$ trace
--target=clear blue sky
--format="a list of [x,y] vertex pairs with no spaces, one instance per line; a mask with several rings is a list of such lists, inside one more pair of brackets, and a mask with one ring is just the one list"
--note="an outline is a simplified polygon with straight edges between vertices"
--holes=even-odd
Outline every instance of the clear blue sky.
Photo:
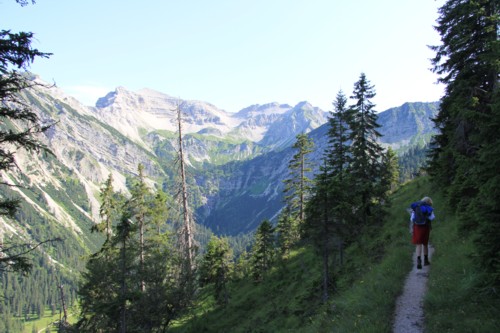
[[294,104],[306,100],[325,110],[329,110],[339,88],[349,97],[362,71],[375,87],[377,95],[373,101],[378,112],[407,102],[439,100],[444,86],[436,84],[437,76],[430,71],[433,52],[426,46],[440,44],[440,37],[433,27],[438,16],[437,10],[445,0],[181,0],[37,0],[35,5],[21,7],[13,0],[0,0],[0,29],[35,32],[34,48],[54,54],[47,60],[36,60],[30,69],[47,81],[55,81],[59,87],[88,105],[94,105],[97,98],[119,86],[132,90],[151,88],[176,97],[206,101],[233,113],[249,105],[273,102]]

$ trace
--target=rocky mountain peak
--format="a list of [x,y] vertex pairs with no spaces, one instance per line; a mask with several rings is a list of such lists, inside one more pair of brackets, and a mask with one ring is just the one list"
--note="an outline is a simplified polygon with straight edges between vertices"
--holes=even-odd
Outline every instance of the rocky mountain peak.
[[260,104],[255,104],[241,110],[235,114],[236,117],[243,118],[248,118],[265,115],[276,114],[282,114],[288,111],[293,107],[287,104],[280,104],[276,102],[270,102],[272,103]]
[[[305,101],[300,103],[294,107],[276,102],[261,104],[255,104],[243,109],[237,113],[229,113],[207,102],[194,100],[182,100],[151,89],[142,89],[136,92],[130,91],[123,87],[118,87],[97,101],[95,113],[97,117],[106,123],[118,129],[137,142],[142,142],[139,130],[149,132],[157,130],[177,131],[177,115],[176,110],[178,106],[182,110],[183,128],[184,133],[216,133],[220,136],[229,135],[235,139],[259,142],[272,131],[272,137],[281,137],[280,143],[287,144],[293,140],[297,130],[310,130],[319,126],[326,122],[324,112]],[[293,121],[292,126],[274,126],[275,123],[286,124]],[[291,119],[289,112],[302,114]],[[307,114],[303,112],[307,110]]]
[[98,108],[105,108],[113,104],[117,94],[116,90],[111,92],[110,92],[103,97],[100,97],[96,102],[95,107]]
[[308,102],[306,101],[302,101],[298,103],[294,108],[295,109],[311,109],[315,108]]

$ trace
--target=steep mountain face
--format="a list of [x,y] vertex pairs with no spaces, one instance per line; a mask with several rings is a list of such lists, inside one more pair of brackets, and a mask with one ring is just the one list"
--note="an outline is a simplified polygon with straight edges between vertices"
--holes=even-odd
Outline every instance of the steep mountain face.
[[[217,233],[234,235],[254,231],[263,219],[273,219],[278,215],[283,205],[283,182],[288,176],[288,163],[296,152],[290,147],[294,139],[287,148],[262,155],[250,160],[236,163],[231,163],[217,168],[217,174],[223,174],[228,176],[218,180],[218,192],[209,196],[205,205],[199,208],[198,212],[205,224]],[[428,138],[436,132],[430,119],[436,115],[438,103],[406,103],[399,107],[392,108],[379,114],[378,122],[381,126],[380,131],[382,135],[381,143],[386,146],[390,146],[395,150],[404,151],[413,145],[419,142],[419,138]],[[312,179],[323,161],[324,153],[328,146],[328,136],[329,124],[325,123],[308,133],[315,147],[313,152],[308,156],[316,169],[309,175]]]
[[439,102],[427,103],[418,102],[416,103],[406,103],[399,107],[391,108],[379,114],[379,122],[382,126],[381,132],[383,135],[381,141],[386,144],[392,146],[395,150],[402,149],[416,143],[421,139],[429,138],[429,134],[435,134],[434,125],[431,119],[438,113]]
[[[190,134],[195,133],[223,138],[229,138],[234,141],[248,141],[266,145],[270,142],[276,145],[272,138],[278,135],[288,139],[303,131],[309,131],[324,123],[327,118],[327,113],[304,102],[300,103],[295,107],[273,103],[262,105],[254,105],[234,114],[220,109],[209,103],[198,101],[185,101],[148,89],[143,89],[137,92],[132,92],[120,87],[113,92],[98,100],[94,112],[98,119],[112,126],[123,134],[140,143],[144,132],[161,131],[177,132],[178,128],[177,115],[177,107],[182,112],[182,127],[183,133]],[[276,126],[278,122],[288,125],[283,129]]]
[[[21,196],[41,219],[68,237],[74,236],[82,250],[92,249],[98,240],[88,232],[91,224],[99,220],[99,189],[110,173],[114,176],[114,189],[127,193],[126,179],[137,172],[137,166],[142,163],[151,184],[167,184],[167,191],[176,192],[172,186],[177,171],[175,162],[178,140],[177,108],[181,109],[184,147],[189,164],[190,186],[196,208],[197,222],[210,227],[215,233],[236,235],[253,231],[263,219],[274,219],[282,207],[283,180],[288,176],[288,162],[295,152],[290,148],[298,133],[309,133],[315,144],[315,150],[309,157],[319,166],[327,143],[328,113],[305,102],[292,106],[275,103],[251,106],[233,114],[202,101],[185,101],[148,89],[132,92],[120,87],[98,100],[95,107],[87,107],[55,88],[37,88],[22,94],[43,120],[57,122],[42,139],[53,152],[54,156],[29,156],[20,152],[17,162],[24,176],[19,173],[3,175],[4,181],[23,186],[24,190],[14,188],[0,194]],[[435,113],[436,103],[409,103],[379,114],[379,122],[382,126],[383,143],[399,149],[411,144],[416,138],[432,131],[432,126],[428,119]],[[32,231],[40,220],[32,218],[28,221],[0,220],[0,232],[41,240],[42,236]],[[65,258],[55,258],[63,263]]]

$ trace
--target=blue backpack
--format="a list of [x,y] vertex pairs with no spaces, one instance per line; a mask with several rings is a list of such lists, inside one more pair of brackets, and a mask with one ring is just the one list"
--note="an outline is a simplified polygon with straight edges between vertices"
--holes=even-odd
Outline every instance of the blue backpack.
[[414,217],[413,222],[418,225],[425,225],[430,221],[429,218],[433,211],[433,207],[424,202],[420,201],[411,204],[411,209],[412,209],[414,213]]

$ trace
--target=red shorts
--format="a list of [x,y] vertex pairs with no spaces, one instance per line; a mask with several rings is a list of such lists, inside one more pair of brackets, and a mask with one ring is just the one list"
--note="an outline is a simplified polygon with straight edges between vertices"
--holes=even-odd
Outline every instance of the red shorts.
[[419,244],[428,245],[430,232],[430,227],[427,223],[427,225],[418,225],[414,224],[413,227],[412,243],[416,245]]

